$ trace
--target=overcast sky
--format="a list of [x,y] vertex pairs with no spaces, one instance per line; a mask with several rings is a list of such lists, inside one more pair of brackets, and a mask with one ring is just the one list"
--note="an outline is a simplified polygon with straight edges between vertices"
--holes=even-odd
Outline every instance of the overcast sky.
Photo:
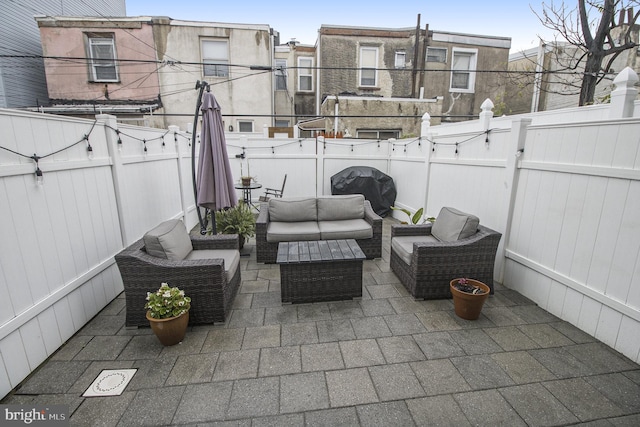
[[[531,9],[540,12],[542,1],[510,0],[393,0],[385,2],[340,0],[328,0],[313,2],[282,0],[274,2],[262,0],[239,1],[195,0],[126,0],[127,16],[168,16],[174,19],[199,21],[256,24],[266,24],[280,33],[280,42],[284,43],[294,38],[304,44],[314,45],[321,25],[339,25],[392,28],[415,28],[419,14],[422,29],[427,23],[432,30],[505,37],[512,38],[511,53],[539,46],[538,34],[546,40],[554,39],[551,31],[543,27]],[[568,0],[566,4],[571,5],[574,1]]]

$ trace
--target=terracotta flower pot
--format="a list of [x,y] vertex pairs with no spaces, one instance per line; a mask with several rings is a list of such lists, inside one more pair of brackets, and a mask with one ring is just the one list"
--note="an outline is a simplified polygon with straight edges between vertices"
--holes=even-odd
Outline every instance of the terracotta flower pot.
[[453,279],[450,283],[450,288],[453,298],[455,313],[461,318],[468,320],[475,320],[479,318],[483,305],[490,292],[489,286],[479,281],[472,279],[467,279],[467,284],[483,289],[485,292],[481,294],[474,294],[461,291],[455,288],[455,284],[457,284],[460,279]]
[[156,319],[149,316],[149,312],[147,312],[146,317],[149,320],[151,328],[161,343],[166,346],[171,346],[177,344],[182,341],[186,333],[189,317],[189,312],[188,312],[176,317],[161,319]]

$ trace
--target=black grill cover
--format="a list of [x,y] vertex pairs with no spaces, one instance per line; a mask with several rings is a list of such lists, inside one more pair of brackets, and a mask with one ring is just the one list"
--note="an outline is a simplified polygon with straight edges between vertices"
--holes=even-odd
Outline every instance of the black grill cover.
[[360,194],[364,195],[365,199],[369,200],[374,211],[380,216],[385,217],[391,211],[390,206],[394,205],[397,193],[393,179],[389,176],[374,168],[366,166],[354,166],[345,169],[331,177],[331,190],[333,195],[356,194]]

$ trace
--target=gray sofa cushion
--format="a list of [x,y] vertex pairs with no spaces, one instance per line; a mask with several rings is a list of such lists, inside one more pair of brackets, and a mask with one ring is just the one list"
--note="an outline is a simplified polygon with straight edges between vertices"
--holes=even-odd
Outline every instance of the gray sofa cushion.
[[203,250],[194,250],[189,253],[185,259],[187,260],[210,259],[224,259],[224,265],[228,283],[231,280],[235,274],[239,265],[240,259],[240,254],[238,250],[230,249],[207,249]]
[[320,236],[322,240],[341,239],[365,239],[373,237],[373,230],[370,224],[365,219],[349,219],[347,220],[325,221],[319,221],[318,226],[320,230]]
[[292,222],[315,221],[317,220],[317,215],[316,198],[273,198],[268,201],[269,221],[282,222]]
[[436,220],[432,227],[432,235],[442,242],[449,242],[459,240],[472,236],[476,233],[479,224],[479,220],[476,216],[462,212],[456,209],[449,207],[443,207],[438,215]]
[[355,194],[353,195],[339,195],[318,197],[317,201],[318,221],[346,220],[355,219],[364,219],[364,203],[365,199],[363,195],[359,194]]
[[413,246],[414,242],[421,243],[430,243],[439,242],[436,238],[430,235],[417,235],[413,236],[400,236],[394,237],[391,241],[391,248],[407,265],[411,265],[411,259],[413,252]]
[[145,248],[148,254],[159,258],[168,259],[177,261],[182,260],[193,250],[192,244],[188,233],[184,224],[181,220],[176,219],[163,222],[145,234],[143,237]]
[[320,230],[316,221],[306,221],[304,222],[269,222],[267,229],[267,242],[278,242],[301,241],[320,240]]

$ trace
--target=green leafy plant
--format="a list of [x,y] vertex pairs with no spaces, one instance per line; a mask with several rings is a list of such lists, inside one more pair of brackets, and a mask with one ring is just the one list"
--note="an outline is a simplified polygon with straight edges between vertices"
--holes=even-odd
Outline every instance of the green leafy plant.
[[[413,214],[407,209],[393,206],[391,206],[391,209],[400,211],[406,214],[409,218],[411,224],[416,224],[423,223],[427,221],[431,222],[435,222],[435,217],[428,217],[422,220],[422,216],[425,209],[421,208]],[[401,223],[408,224],[410,222],[405,221]]]
[[159,289],[155,293],[148,292],[145,307],[148,311],[151,318],[162,319],[179,316],[187,312],[190,308],[191,297],[185,296],[185,292],[176,287],[171,287],[166,283],[162,283]]
[[255,234],[256,222],[255,217],[249,206],[242,201],[239,201],[235,207],[220,210],[215,212],[216,226],[216,232],[223,234],[237,234],[245,238],[254,236]]

